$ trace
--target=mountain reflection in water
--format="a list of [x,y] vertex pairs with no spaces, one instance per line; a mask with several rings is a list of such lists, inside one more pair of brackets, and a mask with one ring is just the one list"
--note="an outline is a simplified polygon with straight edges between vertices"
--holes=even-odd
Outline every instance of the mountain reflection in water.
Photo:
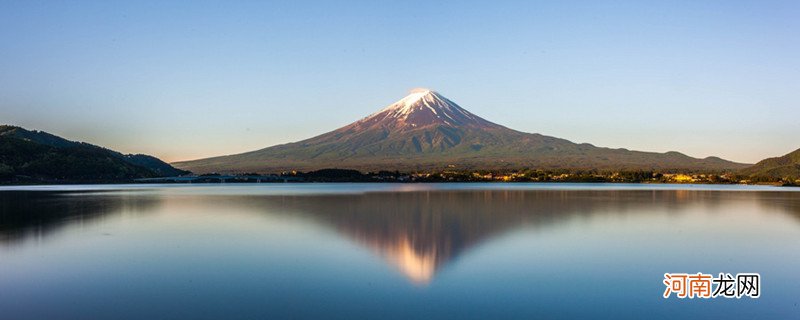
[[148,214],[160,201],[158,197],[107,193],[57,192],[13,191],[0,192],[0,244],[11,244],[28,239],[39,239],[44,238],[62,228],[72,225],[89,223],[122,214]]
[[74,193],[70,192],[0,192],[0,245],[12,246],[27,239],[43,239],[64,227],[89,223],[124,214],[145,214],[163,206],[179,203],[183,210],[242,211],[255,215],[295,216],[304,218],[331,229],[376,253],[417,285],[429,283],[440,269],[474,246],[518,228],[538,228],[557,225],[566,220],[599,215],[644,215],[656,212],[679,212],[686,207],[695,206],[711,208],[732,201],[755,201],[800,219],[800,205],[796,199],[784,197],[780,192],[728,192],[673,190],[611,190],[605,191],[563,190],[413,190],[400,192],[369,192],[356,194],[246,195],[167,195],[143,191]]

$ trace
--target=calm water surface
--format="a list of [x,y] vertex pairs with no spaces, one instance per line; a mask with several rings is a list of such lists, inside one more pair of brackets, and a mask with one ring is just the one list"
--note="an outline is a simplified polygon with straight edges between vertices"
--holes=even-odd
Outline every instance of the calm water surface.
[[[793,188],[726,186],[580,184],[491,184],[271,184],[249,185],[135,185],[27,187],[0,187],[0,319],[321,318],[646,318],[800,318],[800,192]],[[663,299],[663,273],[760,272],[762,279],[761,299]]]

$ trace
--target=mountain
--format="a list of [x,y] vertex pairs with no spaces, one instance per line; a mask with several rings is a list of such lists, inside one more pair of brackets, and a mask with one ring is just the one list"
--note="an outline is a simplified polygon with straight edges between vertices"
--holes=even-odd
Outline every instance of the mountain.
[[246,153],[173,163],[176,167],[197,172],[275,172],[295,170],[306,171],[332,167],[356,169],[365,171],[392,170],[410,171],[452,168],[459,169],[514,169],[531,168],[554,169],[560,168],[573,169],[689,170],[718,171],[744,168],[745,164],[736,163],[713,157],[702,159],[693,158],[677,152],[658,153],[596,147],[590,144],[577,144],[564,139],[516,131],[474,115],[438,93],[427,89],[418,89],[396,102],[369,116],[339,129],[302,141],[274,146]]
[[754,177],[785,179],[787,181],[792,181],[800,179],[800,149],[799,149],[780,157],[767,158],[750,167],[741,170],[740,173],[747,176]]
[[27,130],[21,127],[2,125],[0,129],[0,181],[18,180],[45,181],[61,180],[72,181],[110,181],[152,177],[182,175],[189,172],[174,167],[152,156],[139,154],[124,154],[87,143],[72,141],[45,132]]

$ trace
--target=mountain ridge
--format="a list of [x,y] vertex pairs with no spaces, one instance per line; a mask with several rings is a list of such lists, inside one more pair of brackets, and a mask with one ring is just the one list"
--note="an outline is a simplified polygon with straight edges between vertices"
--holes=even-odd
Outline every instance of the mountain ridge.
[[189,173],[186,171],[177,169],[155,157],[142,154],[125,154],[99,146],[83,142],[73,141],[42,131],[25,129],[21,127],[8,125],[0,125],[0,175],[0,180],[14,180],[24,176],[24,180],[37,181],[55,181],[59,180],[78,181],[96,180],[108,181],[165,176],[173,176]]
[[792,181],[800,179],[800,148],[785,155],[777,157],[773,157],[762,160],[750,167],[748,167],[740,171],[740,174],[752,177],[767,177],[779,179],[784,179],[788,181]]
[[367,171],[388,170],[420,171],[450,168],[463,169],[515,169],[532,168],[555,169],[607,169],[717,171],[742,169],[748,165],[711,157],[700,159],[690,157],[678,152],[656,153],[597,147],[587,143],[579,144],[568,140],[535,133],[527,133],[508,128],[475,115],[433,90],[418,89],[394,103],[353,123],[308,139],[238,154],[172,163],[177,167],[200,173],[213,172],[253,172],[270,173],[295,170],[305,171],[336,167]]

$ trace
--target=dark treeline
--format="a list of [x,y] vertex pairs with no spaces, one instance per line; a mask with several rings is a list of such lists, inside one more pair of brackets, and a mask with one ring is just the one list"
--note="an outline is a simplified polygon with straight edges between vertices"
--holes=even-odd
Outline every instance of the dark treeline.
[[665,173],[644,170],[624,171],[580,170],[557,169],[553,170],[540,170],[534,169],[499,171],[469,171],[447,170],[427,172],[417,172],[383,171],[363,173],[357,170],[341,169],[324,169],[319,171],[283,173],[279,176],[296,177],[298,181],[313,182],[497,182],[598,182],[621,183],[695,183],[718,184],[761,184],[798,185],[798,180],[792,177],[785,178],[744,176],[732,173]]
[[[440,171],[418,172],[385,171],[371,172],[362,172],[350,169],[327,169],[305,172],[285,172],[278,174],[245,173],[230,175],[222,175],[214,173],[200,175],[190,181],[143,181],[133,179],[144,175],[140,173],[122,176],[99,174],[104,172],[109,163],[94,164],[83,161],[59,161],[49,168],[58,179],[48,179],[40,177],[24,177],[0,174],[0,183],[25,184],[108,183],[157,182],[217,183],[292,182],[567,182],[596,183],[685,183],[708,184],[767,184],[791,186],[800,185],[800,181],[792,177],[782,178],[739,175],[732,173],[664,173],[645,170],[622,171],[582,170],[556,169],[552,170],[539,170],[535,169],[496,171],[481,170],[475,171],[444,170]],[[117,167],[108,172],[126,172]],[[116,162],[110,163],[114,165],[125,166]],[[74,163],[77,167],[70,167],[69,163]],[[93,170],[83,171],[86,167]]]

